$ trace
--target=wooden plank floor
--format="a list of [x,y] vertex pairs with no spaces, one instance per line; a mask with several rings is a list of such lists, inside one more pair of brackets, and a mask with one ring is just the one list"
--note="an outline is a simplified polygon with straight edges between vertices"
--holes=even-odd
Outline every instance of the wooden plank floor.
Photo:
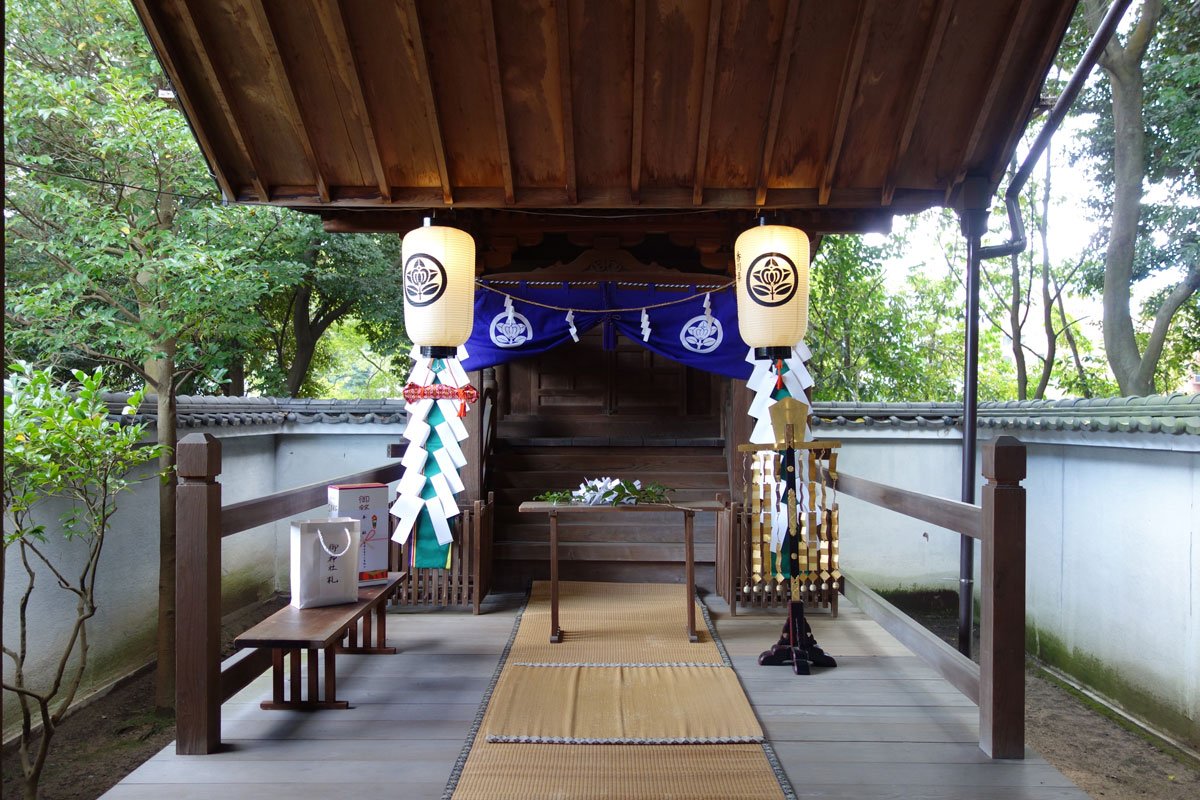
[[[176,756],[173,744],[146,762],[104,796],[105,800],[269,799],[440,798],[511,630],[521,596],[489,597],[490,612],[478,617],[455,611],[389,613],[388,640],[400,650],[395,656],[338,656],[338,692],[355,707],[345,711],[292,712],[260,710],[257,702],[270,696],[269,672],[230,700],[222,709],[224,752],[209,756]],[[843,798],[1084,798],[1088,797],[1032,751],[1024,761],[990,762],[977,747],[977,708],[844,599],[837,620],[816,613],[811,621],[820,645],[838,659],[839,667],[809,676],[794,676],[788,667],[759,668],[755,657],[778,637],[783,618],[758,614],[729,617],[721,600],[709,597],[714,620],[763,727],[800,797]]]

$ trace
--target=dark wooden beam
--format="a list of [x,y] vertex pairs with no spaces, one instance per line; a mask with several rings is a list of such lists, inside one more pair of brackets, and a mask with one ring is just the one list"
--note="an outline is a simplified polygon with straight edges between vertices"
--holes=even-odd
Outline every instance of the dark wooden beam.
[[323,33],[332,46],[337,68],[348,88],[351,102],[361,121],[362,130],[372,168],[381,197],[388,203],[391,198],[390,187],[379,150],[376,134],[376,124],[370,113],[363,88],[363,78],[349,38],[345,17],[348,6],[341,5],[339,14],[332,13],[329,6],[323,3],[314,4]]
[[178,3],[183,31],[196,53],[202,70],[208,83],[212,87],[215,97],[227,124],[242,155],[246,160],[251,171],[250,180],[260,202],[269,202],[271,198],[261,170],[261,165],[243,131],[247,129],[237,107],[230,102],[231,90],[225,77],[217,72],[211,60],[192,13],[186,2]]
[[[713,208],[711,212],[682,216],[678,214],[655,214],[646,207],[647,213],[615,219],[601,214],[590,218],[573,211],[571,216],[519,213],[506,220],[504,210],[497,210],[494,203],[476,208],[460,201],[455,207],[455,223],[467,229],[484,229],[498,232],[529,231],[541,232],[654,233],[687,232],[718,235],[727,228],[737,233],[752,225],[756,212],[745,207]],[[883,209],[875,205],[869,208],[849,209],[781,209],[776,212],[779,223],[801,228],[815,237],[822,234],[890,231],[893,209]],[[403,233],[420,224],[424,209],[332,209],[315,206],[298,210],[320,214],[327,231],[341,233],[377,232],[382,233]]]
[[263,0],[251,0],[247,3],[255,22],[255,32],[263,45],[274,80],[278,105],[292,120],[322,202],[328,202],[330,198],[329,189],[320,168],[308,129],[293,88],[294,82],[293,77],[279,51],[277,37],[263,4]]
[[861,0],[858,10],[851,42],[851,47],[847,57],[835,119],[836,119],[834,136],[824,164],[818,187],[819,205],[827,205],[830,198],[832,183],[844,141],[846,129],[858,86],[861,69],[874,10],[874,0]]
[[[1026,127],[1032,120],[1027,116],[1016,119],[1000,153],[1008,153],[1013,152]],[[1047,37],[1036,66],[1039,75],[1052,64],[1053,57],[1059,49],[1060,41]],[[1022,112],[1027,115],[1038,98],[1042,86],[1036,82],[1030,82],[1019,107]],[[1070,4],[1062,4],[1055,20],[1053,29],[1066,30],[1074,10]],[[992,185],[997,185],[1008,166],[1006,162],[997,162],[994,167],[990,179]]]
[[646,13],[645,0],[634,0],[634,58],[632,68],[633,89],[632,96],[631,194],[633,204],[639,203],[639,196],[642,162],[644,106],[645,49],[646,41]]
[[1026,17],[1029,11],[1032,0],[1021,0],[1010,19],[999,56],[990,66],[987,86],[979,105],[967,142],[952,180],[946,188],[944,204],[949,204],[952,195],[969,170],[978,144],[995,103],[996,97],[1006,75]]
[[429,69],[418,12],[415,0],[403,0],[403,10],[398,11],[406,16],[409,35],[406,41],[406,50],[422,93],[429,130],[441,183],[443,204],[450,205],[454,202],[437,108],[429,73]]
[[701,206],[704,201],[704,188],[713,99],[722,7],[722,0],[710,0],[710,6],[704,78],[694,178],[692,205]]
[[765,202],[770,168],[776,141],[783,100],[786,90],[786,82],[792,53],[800,0],[789,0],[786,12],[772,87],[771,104],[762,149],[762,156],[757,185],[755,204],[761,207]]
[[572,75],[570,60],[570,40],[569,13],[566,0],[563,0],[556,5],[560,82],[560,87],[562,98],[562,116],[564,163],[566,182],[567,202],[572,205],[578,203],[573,122]]
[[511,205],[515,202],[514,185],[502,88],[493,10],[491,0],[480,0],[481,14],[487,54],[488,68],[492,94],[501,164],[505,203]]
[[181,77],[171,49],[167,47],[162,35],[161,5],[154,3],[148,3],[144,0],[134,0],[135,7],[144,24],[147,35],[160,62],[163,66],[190,125],[199,143],[224,199],[232,202],[238,197],[221,165],[216,160],[216,151],[207,132],[208,120],[198,113],[195,105]]
[[919,70],[913,83],[899,137],[890,160],[882,192],[881,205],[890,205],[895,193],[898,170],[911,142],[920,110],[924,103],[930,78],[947,29],[953,5],[952,0],[939,0],[934,12],[933,20],[924,44]]

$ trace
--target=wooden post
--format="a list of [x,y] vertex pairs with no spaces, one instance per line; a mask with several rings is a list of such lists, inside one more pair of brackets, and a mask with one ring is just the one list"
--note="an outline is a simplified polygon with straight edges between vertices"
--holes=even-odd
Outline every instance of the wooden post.
[[485,456],[482,452],[485,419],[483,414],[482,375],[481,371],[474,371],[468,374],[470,384],[478,388],[481,393],[479,401],[469,405],[466,417],[462,421],[470,435],[460,446],[468,464],[461,474],[461,478],[465,486],[465,497],[468,502],[480,498],[482,490],[481,482],[482,470],[481,458]]
[[979,714],[980,748],[992,758],[1024,758],[1024,713],[1026,506],[1025,490],[1019,483],[1026,475],[1026,447],[1013,436],[999,436],[986,443],[983,449],[983,472],[986,482],[982,492],[982,595]]
[[215,481],[221,470],[221,443],[209,434],[189,434],[180,441],[177,451],[179,483],[176,498],[177,543],[176,548],[176,701],[177,755],[213,753],[220,747],[220,703],[221,485]]

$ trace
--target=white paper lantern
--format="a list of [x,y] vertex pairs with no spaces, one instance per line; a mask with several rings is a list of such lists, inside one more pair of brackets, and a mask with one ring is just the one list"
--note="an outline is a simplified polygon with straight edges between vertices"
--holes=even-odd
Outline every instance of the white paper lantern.
[[776,359],[789,357],[791,347],[800,342],[806,331],[808,319],[809,266],[809,241],[805,232],[792,227],[776,225],[761,225],[743,232],[735,242],[736,296],[738,312],[739,331],[745,343],[755,349],[755,357],[759,359]]
[[425,226],[411,231],[404,236],[402,247],[405,328],[413,343],[421,347],[422,356],[436,358],[454,357],[458,347],[466,342],[472,330],[473,321],[475,260],[475,242],[469,234],[456,228],[429,225],[428,218]]

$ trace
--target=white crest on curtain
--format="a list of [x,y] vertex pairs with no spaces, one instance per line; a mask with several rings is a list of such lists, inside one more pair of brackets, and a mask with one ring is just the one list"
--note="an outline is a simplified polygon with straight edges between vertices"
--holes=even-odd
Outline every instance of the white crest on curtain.
[[503,348],[511,348],[520,346],[533,338],[533,330],[528,318],[510,309],[499,313],[492,319],[489,329],[489,337],[496,346]]
[[723,339],[723,331],[720,321],[715,318],[704,315],[699,315],[685,322],[680,331],[680,341],[685,349],[698,354],[710,353],[719,347]]

